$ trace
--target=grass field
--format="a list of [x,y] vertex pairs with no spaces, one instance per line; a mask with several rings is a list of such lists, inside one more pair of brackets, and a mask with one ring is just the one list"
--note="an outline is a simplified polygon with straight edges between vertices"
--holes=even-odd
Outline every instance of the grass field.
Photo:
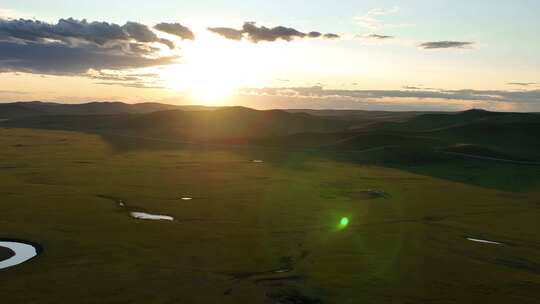
[[[23,129],[0,129],[0,238],[16,238],[40,243],[44,249],[43,254],[29,263],[0,272],[0,297],[4,303],[473,303],[538,303],[540,296],[540,231],[539,186],[537,182],[518,188],[491,187],[447,178],[441,173],[448,164],[407,170],[324,156],[320,153],[282,152],[278,150],[198,148],[119,149],[98,136],[72,132]],[[173,216],[174,222],[135,220],[128,215],[130,210]],[[482,177],[460,160],[454,160],[454,175]],[[496,241],[503,245],[470,242],[467,237]],[[383,190],[385,196],[367,195],[369,189]],[[505,171],[520,172],[506,163]],[[350,220],[347,226],[339,226],[343,218]],[[265,163],[253,163],[259,158]],[[183,201],[186,196],[194,200]]]

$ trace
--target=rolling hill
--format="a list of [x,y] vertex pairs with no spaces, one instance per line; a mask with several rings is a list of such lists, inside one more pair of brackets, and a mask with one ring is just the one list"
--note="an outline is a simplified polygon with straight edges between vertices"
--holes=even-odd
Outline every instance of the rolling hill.
[[106,115],[129,114],[139,114],[150,113],[160,111],[180,109],[183,110],[199,110],[212,109],[201,106],[180,106],[157,103],[146,103],[130,104],[119,102],[95,102],[80,104],[66,104],[43,102],[36,101],[34,102],[20,102],[0,104],[0,118],[9,119],[32,116],[53,115]]
[[176,110],[160,111],[142,114],[81,115],[45,115],[29,117],[27,116],[5,122],[2,126],[67,130],[74,130],[109,134],[107,133],[143,136],[163,139],[201,141],[228,139],[243,139],[264,137],[281,136],[308,132],[315,133],[343,132],[350,126],[350,122],[313,116],[301,113],[294,114],[278,110],[260,111],[239,107],[231,107],[212,110]]
[[92,103],[76,105],[31,102],[24,103],[0,104],[0,118],[10,119],[1,123],[2,127],[16,127],[81,131],[109,135],[123,135],[174,141],[236,143],[247,143],[264,146],[307,148],[321,148],[346,151],[361,151],[384,147],[400,147],[402,153],[407,150],[407,159],[420,154],[426,159],[430,158],[426,153],[459,147],[474,147],[473,151],[482,151],[481,155],[512,155],[515,160],[540,160],[540,114],[491,112],[482,110],[472,110],[454,113],[405,113],[327,110],[321,111],[293,110],[289,111],[275,110],[261,111],[240,107],[213,108],[194,106],[177,106],[154,103],[135,104],[113,103]]

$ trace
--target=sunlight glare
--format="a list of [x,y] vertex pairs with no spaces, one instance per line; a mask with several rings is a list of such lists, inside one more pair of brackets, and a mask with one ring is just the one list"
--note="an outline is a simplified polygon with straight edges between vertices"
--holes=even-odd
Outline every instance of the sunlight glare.
[[182,47],[182,63],[169,66],[160,72],[160,76],[166,87],[171,89],[188,93],[191,97],[193,103],[208,105],[221,105],[239,89],[243,87],[255,85],[262,83],[263,79],[271,70],[267,63],[261,60],[264,50],[256,45],[234,41],[230,41],[211,35],[200,35],[196,41]]

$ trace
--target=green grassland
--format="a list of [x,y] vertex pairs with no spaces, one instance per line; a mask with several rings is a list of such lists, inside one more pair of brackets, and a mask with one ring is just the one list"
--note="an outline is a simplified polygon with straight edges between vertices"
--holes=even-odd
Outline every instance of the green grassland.
[[[537,303],[540,296],[540,198],[539,168],[512,164],[495,164],[446,156],[422,162],[422,154],[411,148],[361,152],[362,145],[371,146],[367,140],[347,141],[348,148],[311,151],[247,147],[241,148],[163,145],[141,142],[114,144],[114,139],[87,133],[26,129],[0,129],[0,238],[18,238],[36,242],[44,246],[43,254],[31,262],[0,272],[0,297],[3,303],[396,303]],[[143,221],[129,218],[128,209],[173,216],[174,222]],[[505,243],[500,246],[467,241],[467,236]],[[370,188],[384,190],[385,196],[365,195]],[[347,227],[339,225],[344,216],[350,220]],[[414,154],[416,161],[398,161]],[[184,196],[194,197],[191,201],[179,200]],[[415,147],[424,147],[424,138]],[[265,163],[252,163],[259,158]]]

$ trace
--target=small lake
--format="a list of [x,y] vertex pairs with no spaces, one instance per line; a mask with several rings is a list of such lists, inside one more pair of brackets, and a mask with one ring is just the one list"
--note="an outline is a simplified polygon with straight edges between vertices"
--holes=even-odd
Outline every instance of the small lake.
[[474,242],[487,244],[496,245],[503,245],[503,243],[498,242],[474,238],[467,238],[467,240]]
[[141,220],[148,220],[167,221],[174,221],[174,218],[170,216],[162,215],[157,215],[141,212],[130,212],[130,216],[133,218]]
[[4,269],[8,268],[13,267],[26,262],[32,259],[38,255],[41,250],[35,245],[30,244],[17,241],[0,241],[0,269]]

